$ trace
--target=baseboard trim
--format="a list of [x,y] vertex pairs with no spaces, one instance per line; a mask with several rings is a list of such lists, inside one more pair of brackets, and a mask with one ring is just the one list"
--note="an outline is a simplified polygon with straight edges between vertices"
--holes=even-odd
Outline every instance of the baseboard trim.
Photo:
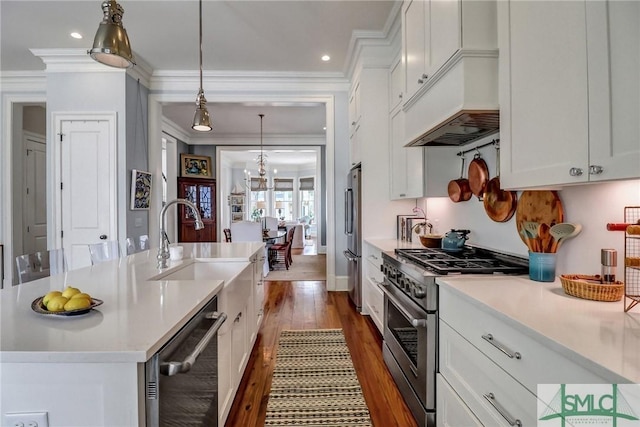
[[334,291],[348,291],[348,276],[336,276],[335,279],[335,287]]

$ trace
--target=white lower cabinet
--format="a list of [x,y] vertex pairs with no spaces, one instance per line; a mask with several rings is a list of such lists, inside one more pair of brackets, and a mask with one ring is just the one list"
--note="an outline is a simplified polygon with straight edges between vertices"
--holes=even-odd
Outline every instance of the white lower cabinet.
[[524,425],[536,425],[537,397],[516,381],[444,322],[440,320],[440,347],[439,352],[440,372],[484,426],[506,426],[514,425],[518,420]]
[[437,404],[436,427],[482,427],[481,423],[447,382],[441,374],[437,374],[436,383],[436,394]]
[[224,311],[228,317],[218,333],[218,425],[224,425],[250,357],[251,351],[256,339],[258,330],[262,320],[262,307],[264,299],[264,292],[262,282],[262,268],[264,257],[254,254],[249,265],[231,282],[225,285],[219,296],[219,310]]
[[382,264],[381,250],[372,245],[364,243],[364,251],[362,279],[363,293],[363,314],[369,314],[382,335],[383,331],[384,313],[384,299],[382,291],[378,284],[383,282],[384,277],[380,269]]
[[[458,411],[451,409],[462,404],[471,411],[481,424],[487,427],[517,425],[517,419],[525,426],[538,424],[538,385],[543,384],[616,384],[616,379],[606,377],[595,367],[562,354],[550,339],[536,335],[523,325],[510,321],[500,313],[446,286],[439,286],[439,372],[444,383],[439,385],[437,415],[440,425],[477,425],[472,423],[454,423],[453,413]],[[444,385],[449,385],[453,390],[448,390]]]

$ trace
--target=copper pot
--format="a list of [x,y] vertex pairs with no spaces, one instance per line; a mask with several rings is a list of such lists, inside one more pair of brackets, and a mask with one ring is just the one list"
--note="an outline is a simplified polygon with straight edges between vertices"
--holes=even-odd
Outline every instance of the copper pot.
[[469,166],[468,175],[469,185],[472,193],[481,199],[482,198],[489,180],[488,168],[486,162],[482,159],[480,154],[478,152],[474,157]]
[[514,191],[506,191],[501,189],[499,175],[500,168],[499,153],[499,147],[496,145],[496,152],[497,156],[496,165],[496,176],[489,181],[486,187],[483,199],[484,207],[487,214],[493,221],[500,222],[507,222],[514,214],[517,208],[517,193]]
[[472,193],[469,184],[469,180],[463,177],[464,171],[465,159],[462,155],[462,164],[461,169],[460,178],[455,180],[451,180],[448,185],[448,193],[449,197],[453,202],[457,203],[463,201],[468,201],[471,197]]

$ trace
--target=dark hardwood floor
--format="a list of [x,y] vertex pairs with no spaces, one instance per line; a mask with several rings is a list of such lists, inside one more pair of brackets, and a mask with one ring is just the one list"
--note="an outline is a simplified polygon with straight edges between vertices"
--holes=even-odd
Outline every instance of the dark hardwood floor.
[[284,281],[270,282],[265,283],[265,299],[264,320],[225,426],[262,426],[264,423],[279,336],[282,330],[342,328],[344,333],[374,426],[387,427],[397,426],[412,427],[416,425],[383,361],[381,351],[381,337],[377,329],[370,319],[357,313],[350,303],[346,292],[326,292],[325,281]]

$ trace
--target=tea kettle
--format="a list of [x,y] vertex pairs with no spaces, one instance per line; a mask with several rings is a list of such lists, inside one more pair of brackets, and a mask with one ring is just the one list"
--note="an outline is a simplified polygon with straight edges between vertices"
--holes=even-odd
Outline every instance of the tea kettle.
[[462,250],[466,241],[468,238],[467,236],[470,232],[470,230],[462,229],[453,229],[447,232],[442,240],[442,249],[446,251],[452,251],[450,252],[458,251]]

